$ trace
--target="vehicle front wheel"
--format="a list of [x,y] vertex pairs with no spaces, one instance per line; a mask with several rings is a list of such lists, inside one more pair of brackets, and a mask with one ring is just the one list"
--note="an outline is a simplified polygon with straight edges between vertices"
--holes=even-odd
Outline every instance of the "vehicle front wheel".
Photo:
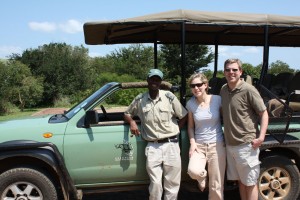
[[9,170],[5,172],[0,175],[0,199],[17,199],[28,200],[32,199],[39,200],[57,200],[57,192],[53,184],[49,178],[40,172],[36,170],[29,168],[15,168]]
[[295,164],[289,159],[285,157],[281,156],[270,156],[272,157],[267,157],[262,160],[261,169],[258,185],[259,193],[259,199],[262,200],[276,199],[281,200],[286,200],[297,199],[299,192],[299,171]]

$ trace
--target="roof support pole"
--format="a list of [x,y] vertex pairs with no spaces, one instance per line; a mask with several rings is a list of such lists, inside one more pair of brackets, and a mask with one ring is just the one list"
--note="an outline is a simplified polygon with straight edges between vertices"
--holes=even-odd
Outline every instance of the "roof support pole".
[[264,78],[268,71],[269,59],[269,28],[267,24],[264,28],[264,37],[265,43],[264,41],[263,57],[263,61],[261,73],[260,77],[259,84],[262,84]]
[[154,44],[154,68],[158,68],[158,63],[157,48],[157,41],[155,41]]
[[181,80],[180,97],[180,101],[185,107],[186,101],[185,97],[186,91],[186,65],[185,67],[186,61],[185,57],[186,49],[186,37],[185,24],[184,20],[181,24]]
[[213,77],[216,77],[217,72],[218,68],[218,46],[219,45],[215,44],[215,53],[214,66],[214,70]]

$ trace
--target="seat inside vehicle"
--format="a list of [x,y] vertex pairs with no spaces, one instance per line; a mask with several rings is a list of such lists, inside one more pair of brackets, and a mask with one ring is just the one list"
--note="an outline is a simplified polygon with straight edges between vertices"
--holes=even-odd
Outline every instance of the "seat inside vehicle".
[[296,90],[300,90],[300,72],[298,72],[294,75],[293,73],[285,72],[286,73],[281,73],[274,77],[273,76],[273,81],[271,81],[271,86],[270,91],[276,95],[280,100],[279,102],[279,100],[275,98],[271,98],[267,104],[269,115],[273,117],[279,117],[283,115],[284,115],[285,110],[284,109],[284,104],[285,104],[291,108],[294,114],[298,114],[300,111],[300,95],[295,93]]
[[292,80],[294,76],[294,74],[290,72],[283,72],[276,75],[276,76],[272,78],[271,83],[270,91],[280,98],[282,99],[286,99],[288,94],[288,89],[291,84]]

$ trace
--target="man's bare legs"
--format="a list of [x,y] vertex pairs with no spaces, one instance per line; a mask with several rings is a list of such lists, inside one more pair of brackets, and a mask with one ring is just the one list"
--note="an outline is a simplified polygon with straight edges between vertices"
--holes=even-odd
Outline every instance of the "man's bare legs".
[[241,200],[257,200],[258,198],[258,188],[257,184],[252,186],[247,186],[245,185],[239,181],[239,189]]

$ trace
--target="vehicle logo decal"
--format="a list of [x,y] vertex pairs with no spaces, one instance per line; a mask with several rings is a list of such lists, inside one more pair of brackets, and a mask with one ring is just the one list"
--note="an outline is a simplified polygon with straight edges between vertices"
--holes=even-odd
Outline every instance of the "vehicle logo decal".
[[115,148],[117,149],[121,149],[122,151],[122,156],[118,157],[115,157],[115,161],[128,160],[133,160],[133,154],[134,150],[132,144],[125,140],[124,139],[123,143],[119,144],[115,144]]

